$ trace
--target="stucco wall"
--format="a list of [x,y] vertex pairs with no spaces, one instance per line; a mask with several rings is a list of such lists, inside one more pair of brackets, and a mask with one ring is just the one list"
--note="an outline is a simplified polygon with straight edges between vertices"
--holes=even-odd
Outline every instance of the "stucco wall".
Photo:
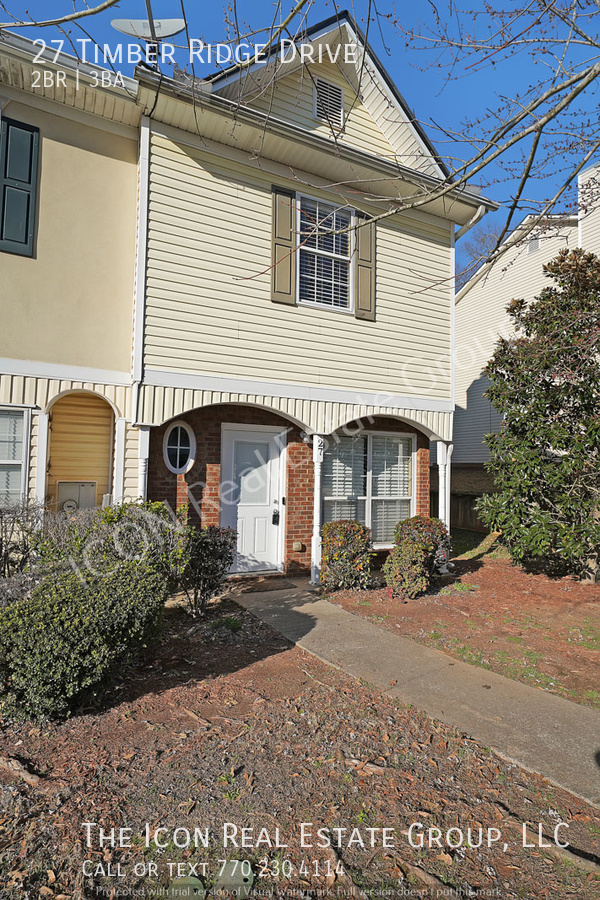
[[0,357],[91,367],[125,372],[130,370],[136,222],[137,169],[137,141],[81,123],[16,102],[10,102],[2,115],[40,128],[40,145],[36,232],[33,259],[0,251]]

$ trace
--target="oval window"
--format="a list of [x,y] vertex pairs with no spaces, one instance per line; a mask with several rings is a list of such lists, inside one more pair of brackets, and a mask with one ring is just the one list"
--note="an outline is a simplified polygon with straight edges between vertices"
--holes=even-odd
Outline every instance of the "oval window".
[[186,472],[193,466],[195,453],[195,436],[190,426],[184,422],[175,422],[170,426],[165,435],[163,448],[164,460],[169,470],[176,474],[181,474]]

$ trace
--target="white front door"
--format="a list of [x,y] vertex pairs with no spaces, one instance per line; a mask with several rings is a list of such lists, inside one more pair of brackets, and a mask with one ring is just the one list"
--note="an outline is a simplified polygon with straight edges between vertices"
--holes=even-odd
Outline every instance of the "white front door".
[[221,501],[221,525],[234,528],[237,532],[237,552],[231,571],[239,573],[282,568],[283,518],[281,480],[281,455],[286,433],[275,427],[224,425],[222,434]]

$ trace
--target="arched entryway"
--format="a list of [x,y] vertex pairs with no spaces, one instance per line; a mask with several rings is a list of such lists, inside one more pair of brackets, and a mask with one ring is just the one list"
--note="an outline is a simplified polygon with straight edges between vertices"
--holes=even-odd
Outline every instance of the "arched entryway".
[[46,493],[49,507],[56,510],[98,507],[102,505],[104,497],[111,493],[113,447],[114,439],[114,414],[111,405],[99,395],[81,391],[75,391],[58,398],[51,407]]

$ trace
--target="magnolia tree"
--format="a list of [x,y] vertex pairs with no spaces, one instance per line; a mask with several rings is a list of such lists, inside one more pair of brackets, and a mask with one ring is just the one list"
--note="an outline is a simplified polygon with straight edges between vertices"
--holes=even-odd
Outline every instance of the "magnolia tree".
[[487,396],[505,418],[500,433],[486,436],[490,452],[489,471],[493,474],[497,492],[483,497],[478,508],[483,521],[492,529],[502,531],[513,558],[520,562],[537,558],[565,571],[595,579],[600,548],[600,259],[579,249],[572,251],[563,250],[543,270],[552,281],[529,306],[522,300],[513,300],[507,309],[514,325],[515,338],[500,340],[485,373],[491,382]]

